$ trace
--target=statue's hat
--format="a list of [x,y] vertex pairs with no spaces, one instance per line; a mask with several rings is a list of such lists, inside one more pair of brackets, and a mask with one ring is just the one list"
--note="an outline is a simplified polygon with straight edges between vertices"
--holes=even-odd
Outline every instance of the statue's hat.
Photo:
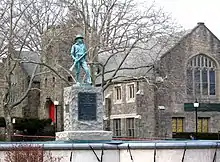
[[77,36],[76,34],[75,40],[80,38],[83,39],[83,36],[79,34]]

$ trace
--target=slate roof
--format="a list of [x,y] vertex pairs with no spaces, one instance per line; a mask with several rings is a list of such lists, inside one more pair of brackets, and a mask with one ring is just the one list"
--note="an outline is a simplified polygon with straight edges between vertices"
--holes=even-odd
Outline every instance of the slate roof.
[[198,22],[197,25],[198,26],[196,26],[192,29],[191,30],[187,30],[182,36],[181,38],[180,36],[180,39],[176,41],[176,43],[165,52],[164,53],[161,57],[163,57],[168,53],[173,50],[174,47],[176,47],[176,45],[180,44],[186,37],[187,39],[187,35],[188,36],[194,32],[200,25],[202,25],[217,39],[220,43],[220,39],[214,34],[212,32],[203,22]]
[[[130,79],[137,77],[143,76],[147,77],[151,77],[153,73],[151,64],[152,65],[153,65],[159,60],[161,56],[174,46],[183,36],[191,32],[191,30],[187,30],[178,33],[168,38],[164,38],[154,39],[150,40],[147,44],[141,44],[137,45],[142,48],[140,48],[133,50],[132,51],[126,59],[121,67],[122,69],[120,70],[118,72],[115,79],[111,81],[118,81]],[[110,71],[117,69],[117,68],[123,59],[125,55],[124,53],[119,53],[110,58],[105,68],[105,72]],[[109,54],[103,53],[99,55],[99,62],[104,63],[105,63],[111,54]],[[105,81],[112,77],[112,76],[114,72],[110,72],[105,74]],[[151,67],[146,67],[137,69],[130,70],[132,69],[123,69],[124,68],[133,68],[142,66],[146,66],[148,65]],[[96,78],[96,83],[99,84],[101,83],[101,77]],[[123,76],[125,77],[120,77]]]

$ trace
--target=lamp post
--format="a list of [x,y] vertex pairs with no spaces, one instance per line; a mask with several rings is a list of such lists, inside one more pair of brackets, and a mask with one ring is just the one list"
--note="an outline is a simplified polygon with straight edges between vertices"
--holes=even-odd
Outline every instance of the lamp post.
[[194,103],[195,112],[196,120],[196,136],[195,134],[197,140],[198,132],[198,110],[199,104],[196,98],[196,101]]
[[165,115],[163,114],[165,110],[165,106],[158,106],[159,112],[158,118],[159,122],[159,126],[158,124],[159,128],[159,134],[158,134],[160,138],[166,138],[166,133],[165,128],[166,130],[165,126],[166,124],[163,117]]
[[56,132],[57,130],[57,115],[58,117],[57,112],[57,106],[59,105],[59,101],[54,101],[55,109],[56,117],[55,115],[56,121],[55,119],[56,123]]

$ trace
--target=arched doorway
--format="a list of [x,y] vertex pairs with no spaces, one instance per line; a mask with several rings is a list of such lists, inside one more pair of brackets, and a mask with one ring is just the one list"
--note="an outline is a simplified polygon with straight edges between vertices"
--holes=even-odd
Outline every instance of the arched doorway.
[[52,121],[54,124],[55,120],[55,106],[53,102],[52,101],[49,105],[49,117]]
[[47,114],[46,117],[47,118],[51,119],[54,124],[55,120],[55,106],[53,102],[50,97],[47,97],[46,100],[46,105],[45,105],[47,110],[45,111],[47,111],[46,114]]

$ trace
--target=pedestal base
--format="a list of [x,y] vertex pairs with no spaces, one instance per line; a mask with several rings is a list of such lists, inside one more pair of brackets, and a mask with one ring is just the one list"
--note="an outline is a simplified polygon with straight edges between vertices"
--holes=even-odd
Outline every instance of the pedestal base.
[[65,141],[70,140],[112,140],[112,132],[110,131],[105,131],[99,130],[101,131],[96,131],[92,130],[94,131],[70,131],[56,132],[56,141],[63,140]]

